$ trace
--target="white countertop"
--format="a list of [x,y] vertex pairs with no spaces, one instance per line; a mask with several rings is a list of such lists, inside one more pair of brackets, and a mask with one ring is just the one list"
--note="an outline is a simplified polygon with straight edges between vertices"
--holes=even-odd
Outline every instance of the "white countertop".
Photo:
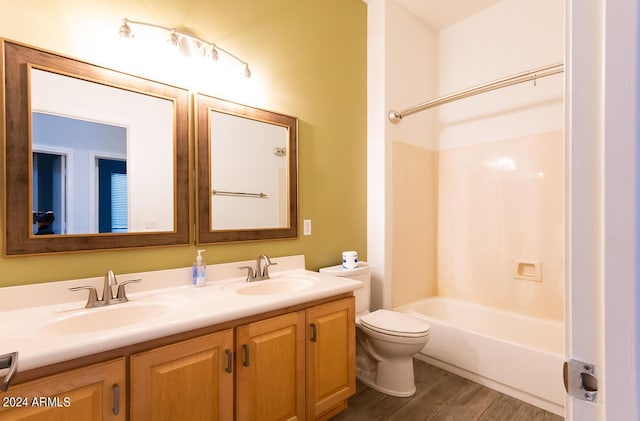
[[[246,276],[237,267],[244,265],[254,266],[255,260],[207,266],[207,286],[196,288],[191,285],[191,267],[171,270],[122,275],[116,275],[119,282],[141,278],[143,283],[126,285],[129,302],[99,308],[85,309],[88,291],[71,292],[67,288],[84,285],[96,286],[99,298],[102,293],[103,277],[14,287],[0,288],[0,326],[1,331],[0,355],[17,351],[19,372],[145,341],[287,307],[352,291],[362,287],[362,282],[346,278],[339,278],[322,273],[305,270],[304,255],[271,259],[279,264],[270,268],[271,278],[278,282],[301,282],[306,286],[298,291],[260,295],[245,295],[236,293],[236,289],[268,281],[243,282]],[[129,310],[141,319],[133,322],[128,317],[126,325],[92,330],[102,323],[112,324],[117,317],[127,317]],[[88,315],[92,322],[77,330],[64,319]],[[6,374],[7,370],[0,370],[0,375]]]

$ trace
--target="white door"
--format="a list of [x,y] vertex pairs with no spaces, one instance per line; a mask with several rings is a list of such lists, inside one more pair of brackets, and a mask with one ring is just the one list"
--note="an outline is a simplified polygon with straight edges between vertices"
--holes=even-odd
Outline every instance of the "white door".
[[636,344],[638,321],[636,312],[638,296],[637,283],[637,170],[638,106],[637,83],[638,13],[636,0],[567,0],[566,120],[567,216],[567,261],[566,292],[567,358],[594,364],[598,385],[597,397],[594,403],[567,396],[566,419],[579,421],[602,420],[638,421],[638,348]]

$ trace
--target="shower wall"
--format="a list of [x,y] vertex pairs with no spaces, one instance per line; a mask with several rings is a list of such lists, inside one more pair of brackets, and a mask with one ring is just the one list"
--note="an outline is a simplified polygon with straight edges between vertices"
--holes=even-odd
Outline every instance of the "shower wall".
[[393,306],[395,307],[437,294],[437,189],[437,168],[438,152],[433,150],[401,142],[392,142],[392,155],[393,179],[392,183],[393,199],[393,217],[394,221],[392,237],[393,251],[392,255],[393,295]]
[[441,151],[438,156],[438,270],[438,295],[449,296],[539,317],[561,320],[563,316],[564,279],[563,174],[563,131],[553,131],[524,137],[478,144]]
[[[454,102],[423,113],[431,113],[435,118],[434,130],[423,135],[432,140],[422,145],[410,145],[399,138],[392,141],[393,217],[393,254],[392,301],[395,306],[432,295],[449,296],[540,317],[560,320],[563,316],[564,258],[563,77],[556,75],[532,82],[505,88]],[[443,95],[530,69],[563,61],[564,29],[563,3],[556,0],[506,0],[436,32],[436,96]]]

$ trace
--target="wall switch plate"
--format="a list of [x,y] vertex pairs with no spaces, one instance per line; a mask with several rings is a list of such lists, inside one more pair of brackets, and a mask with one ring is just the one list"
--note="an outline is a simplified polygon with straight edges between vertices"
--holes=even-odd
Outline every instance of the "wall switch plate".
[[310,236],[312,233],[312,224],[310,219],[305,219],[303,222],[303,235],[308,236]]

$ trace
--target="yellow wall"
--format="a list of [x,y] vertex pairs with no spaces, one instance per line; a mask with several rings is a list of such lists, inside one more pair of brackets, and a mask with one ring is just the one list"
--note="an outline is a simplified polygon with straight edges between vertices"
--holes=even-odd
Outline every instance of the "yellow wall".
[[[3,2],[0,18],[0,36],[125,71],[127,63],[119,63],[109,34],[116,33],[123,17],[182,29],[204,39],[215,42],[250,62],[253,75],[255,95],[250,92],[229,99],[299,117],[299,226],[303,219],[313,219],[313,235],[291,240],[205,246],[207,264],[250,259],[263,252],[273,256],[306,254],[309,269],[339,263],[341,249],[359,250],[361,260],[366,257],[366,4],[360,0],[237,0],[187,0],[180,2],[169,0],[32,0],[28,2]],[[0,258],[0,286],[98,276],[107,268],[123,273],[190,266],[195,255],[195,246],[177,247],[6,258]],[[221,96],[212,85],[201,89],[205,93]],[[155,69],[142,69],[143,76],[155,75]],[[162,82],[177,83],[168,79]]]

